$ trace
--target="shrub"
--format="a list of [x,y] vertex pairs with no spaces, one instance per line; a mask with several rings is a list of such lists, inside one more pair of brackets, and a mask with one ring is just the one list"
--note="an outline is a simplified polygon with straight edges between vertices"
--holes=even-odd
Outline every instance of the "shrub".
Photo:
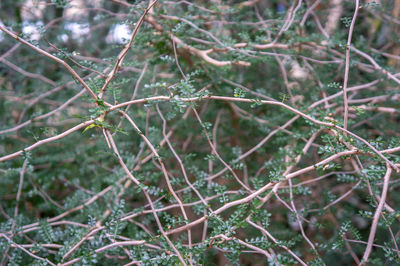
[[1,265],[260,265],[306,265],[399,264],[399,211],[395,209],[400,202],[396,192],[400,165],[399,108],[399,1],[271,1],[261,0],[221,1],[153,1],[114,0],[108,1],[25,1],[3,0],[0,4],[0,197],[0,243]]

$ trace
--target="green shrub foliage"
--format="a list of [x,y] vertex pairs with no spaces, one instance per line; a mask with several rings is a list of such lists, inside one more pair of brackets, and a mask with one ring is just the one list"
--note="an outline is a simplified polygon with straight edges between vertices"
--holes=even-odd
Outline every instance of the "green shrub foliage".
[[355,1],[212,0],[185,1],[149,0],[0,0],[0,265],[399,265],[400,220],[398,184],[400,161],[400,62],[400,1]]

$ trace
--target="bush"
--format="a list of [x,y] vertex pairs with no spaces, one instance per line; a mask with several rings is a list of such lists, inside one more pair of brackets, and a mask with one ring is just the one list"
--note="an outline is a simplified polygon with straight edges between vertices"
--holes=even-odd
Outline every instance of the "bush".
[[313,265],[394,265],[400,263],[399,239],[398,174],[400,166],[399,65],[400,1],[268,1],[264,0],[156,1],[113,0],[109,1],[28,1],[2,0],[0,4],[0,182],[0,243],[1,265]]

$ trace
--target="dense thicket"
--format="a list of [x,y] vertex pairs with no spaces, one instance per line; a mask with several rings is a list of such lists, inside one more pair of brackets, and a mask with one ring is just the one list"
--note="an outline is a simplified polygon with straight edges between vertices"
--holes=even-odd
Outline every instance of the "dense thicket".
[[318,0],[200,0],[196,1],[72,0],[0,0],[0,265],[365,265],[398,265],[400,261],[399,193],[400,143],[399,87],[400,83],[400,1]]

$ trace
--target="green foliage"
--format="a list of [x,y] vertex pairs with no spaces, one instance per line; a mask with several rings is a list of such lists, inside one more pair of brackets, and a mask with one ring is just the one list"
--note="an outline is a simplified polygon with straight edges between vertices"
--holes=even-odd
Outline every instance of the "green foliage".
[[[0,30],[0,265],[123,265],[135,263],[141,265],[353,265],[355,257],[363,257],[377,208],[385,188],[384,179],[389,164],[400,164],[398,52],[400,27],[396,17],[397,1],[361,1],[356,19],[354,1],[341,1],[336,7],[329,1],[321,1],[315,6],[309,1],[204,1],[158,1],[148,14],[149,1],[49,1],[1,0],[0,5],[0,27],[15,33],[12,37]],[[368,260],[369,265],[398,265],[399,200],[399,173],[392,168],[385,206],[380,212],[373,248]],[[346,41],[353,29],[350,48]],[[27,43],[16,46],[22,37]],[[345,84],[346,63],[349,67]],[[88,86],[95,96],[85,91]],[[80,124],[89,120],[92,124]]]

